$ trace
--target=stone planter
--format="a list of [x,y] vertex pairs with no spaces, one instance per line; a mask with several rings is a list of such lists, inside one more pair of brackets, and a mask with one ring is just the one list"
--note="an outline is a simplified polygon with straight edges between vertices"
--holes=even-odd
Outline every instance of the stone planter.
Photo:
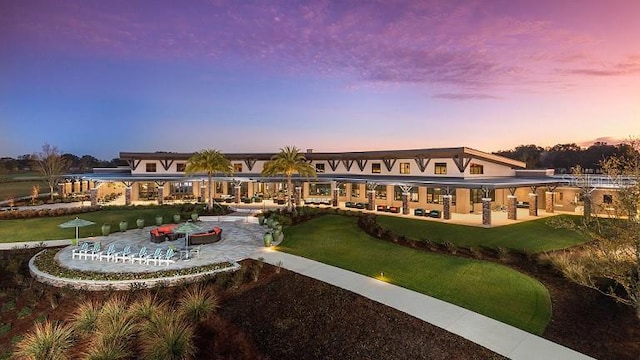
[[158,215],[158,216],[155,217],[155,223],[158,227],[159,226],[163,224],[163,217]]
[[138,229],[140,229],[144,228],[145,224],[145,220],[143,219],[137,219],[136,221],[136,225]]
[[200,216],[196,213],[192,213],[191,216],[192,221],[198,221],[199,217]]
[[111,225],[109,224],[103,224],[101,228],[102,235],[104,236],[108,236],[110,234],[111,230]]
[[180,215],[178,214],[174,214],[173,217],[174,223],[179,223],[181,219]]
[[263,235],[264,246],[266,247],[270,247],[272,243],[273,239],[273,235],[269,232],[268,232]]
[[123,220],[119,224],[119,228],[121,232],[125,232],[128,228],[128,222]]
[[259,225],[262,226],[265,224],[265,217],[263,215],[259,215],[258,217]]

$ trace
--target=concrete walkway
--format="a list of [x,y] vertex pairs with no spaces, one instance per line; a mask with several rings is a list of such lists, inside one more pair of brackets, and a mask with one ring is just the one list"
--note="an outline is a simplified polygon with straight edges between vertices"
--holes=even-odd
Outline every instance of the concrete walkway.
[[552,359],[556,360],[583,359],[593,359],[585,355],[550,341],[471,311],[413,291],[362,275],[304,258],[264,248],[252,256],[254,259],[263,258],[266,262],[353,292],[406,313],[485,347],[499,354],[515,360]]

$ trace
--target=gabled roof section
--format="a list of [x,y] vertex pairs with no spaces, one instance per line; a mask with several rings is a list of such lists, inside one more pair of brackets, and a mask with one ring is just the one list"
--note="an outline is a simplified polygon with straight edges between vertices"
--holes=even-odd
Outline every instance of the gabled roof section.
[[[475,159],[482,160],[513,168],[526,168],[526,164],[523,162],[492,154],[466,147],[453,147],[451,148],[434,148],[399,150],[382,150],[351,152],[305,152],[304,154],[308,160],[315,161],[321,161],[386,160],[391,161],[394,159],[431,159],[436,158]],[[194,153],[160,152],[147,153],[139,152],[120,152],[120,159],[129,161],[136,160],[161,160],[166,161],[167,159],[184,160],[188,160]],[[247,159],[264,160],[262,161],[270,160],[275,153],[223,153],[229,160],[236,161],[243,161]]]

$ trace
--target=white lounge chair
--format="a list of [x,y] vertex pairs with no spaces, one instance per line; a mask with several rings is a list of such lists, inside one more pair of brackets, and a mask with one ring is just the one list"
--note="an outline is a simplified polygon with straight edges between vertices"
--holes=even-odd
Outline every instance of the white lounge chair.
[[163,256],[161,248],[156,248],[153,254],[147,256],[147,258],[145,262],[145,264],[150,264],[148,263],[152,262],[157,265],[158,260]]
[[148,254],[147,252],[147,248],[146,247],[142,247],[137,254],[131,257],[130,256],[131,263],[135,263],[138,260],[141,265],[144,260],[146,262]]
[[170,263],[174,263],[175,261],[176,260],[172,259],[175,255],[175,251],[171,248],[169,248],[163,257],[159,258],[156,263],[159,265],[164,263],[168,266]]
[[89,257],[91,257],[92,260],[98,259],[100,255],[102,252],[101,247],[101,243],[99,242],[95,242],[93,246],[85,255],[85,259]]
[[123,250],[122,252],[118,252],[114,253],[113,260],[117,263],[120,258],[124,262],[125,262],[130,259],[133,255],[131,251],[131,247],[130,245],[126,245]]
[[107,248],[107,250],[99,253],[98,256],[99,261],[102,261],[102,259],[106,259],[106,261],[110,261],[109,260],[114,258],[114,254],[116,253],[115,248],[115,244],[110,244]]
[[89,244],[88,242],[84,242],[81,246],[72,250],[72,259],[74,259],[77,257],[79,260],[83,254],[87,254],[86,253],[89,249]]

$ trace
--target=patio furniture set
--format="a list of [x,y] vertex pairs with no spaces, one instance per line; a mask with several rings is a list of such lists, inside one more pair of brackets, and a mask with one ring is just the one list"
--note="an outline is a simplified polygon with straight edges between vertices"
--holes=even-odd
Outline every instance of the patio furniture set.
[[415,209],[414,210],[414,215],[417,216],[422,216],[436,218],[440,218],[442,213],[438,210],[426,210],[421,208],[417,208]]
[[[176,224],[164,225],[154,229],[150,230],[150,240],[155,243],[160,243],[166,241],[173,241],[186,236],[186,233],[174,232]],[[213,229],[203,232],[189,234],[189,243],[196,245],[214,243],[220,241],[222,234],[222,229],[219,227],[214,227]]]
[[304,201],[305,205],[331,205],[331,199],[327,197],[308,197],[310,198],[305,198]]
[[121,251],[117,251],[114,244],[110,244],[106,250],[102,250],[100,242],[89,243],[85,242],[79,246],[72,250],[72,259],[99,260],[112,261],[116,263],[120,260],[124,263],[128,262],[133,264],[137,263],[147,265],[151,263],[155,265],[168,265],[175,262],[178,255],[177,251],[185,254],[187,259],[189,256],[188,252],[197,254],[199,257],[199,246],[188,251],[176,249],[170,247],[166,249],[158,248],[151,252],[144,246],[140,248],[138,252],[132,251],[131,246],[127,244]]
[[394,206],[377,205],[376,210],[379,211],[394,213],[400,213],[400,207]]
[[366,209],[368,204],[366,203],[358,202],[356,203],[354,202],[349,201],[345,203],[345,207],[349,208],[362,209]]

